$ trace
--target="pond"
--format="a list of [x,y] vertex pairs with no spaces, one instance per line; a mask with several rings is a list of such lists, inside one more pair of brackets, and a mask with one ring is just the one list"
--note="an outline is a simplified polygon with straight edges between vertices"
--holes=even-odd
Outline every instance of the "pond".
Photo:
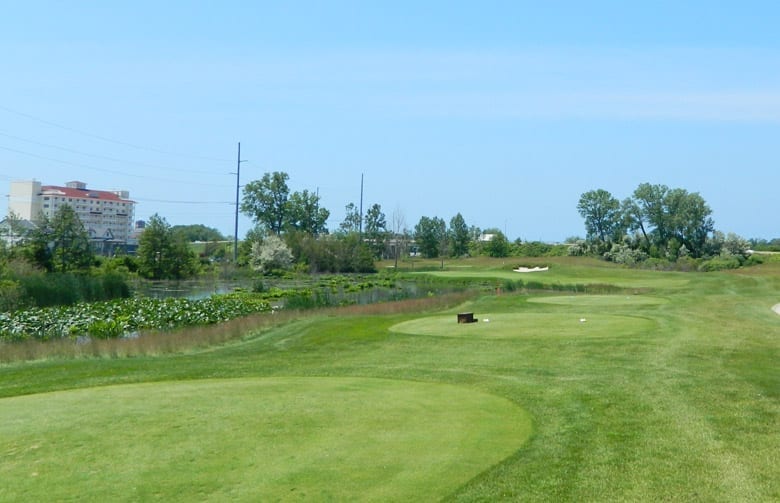
[[234,280],[230,281],[224,280],[202,279],[195,280],[169,281],[149,281],[139,282],[133,285],[133,289],[138,296],[160,299],[169,298],[185,298],[193,300],[206,298],[212,295],[229,293],[239,289],[251,290],[252,286],[252,280]]

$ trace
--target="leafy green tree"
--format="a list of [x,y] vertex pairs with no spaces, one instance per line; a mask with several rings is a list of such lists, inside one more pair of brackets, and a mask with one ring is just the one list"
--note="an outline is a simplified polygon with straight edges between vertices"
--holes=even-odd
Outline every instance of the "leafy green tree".
[[692,257],[697,258],[705,255],[707,238],[714,229],[714,223],[710,216],[711,210],[699,193],[690,193],[683,189],[671,189],[664,185],[652,185],[644,182],[635,190],[632,202],[624,202],[623,207],[631,212],[630,227],[634,229],[641,229],[652,256],[666,255],[675,258],[678,254],[678,250],[683,246]]
[[88,269],[93,262],[94,254],[89,240],[89,236],[80,219],[71,206],[63,205],[55,213],[51,219],[44,217],[33,234],[28,252],[31,261],[49,271],[58,272],[67,272]]
[[439,257],[442,243],[446,241],[446,224],[443,219],[436,217],[430,218],[423,215],[415,227],[414,233],[414,237],[420,250],[425,257],[430,258],[435,258]]
[[694,258],[703,257],[707,238],[714,230],[714,222],[710,216],[712,211],[701,196],[697,193],[689,193],[683,189],[672,189],[667,195],[664,202],[664,206],[669,222],[668,226],[670,239],[675,239],[684,245]]
[[370,250],[374,259],[380,259],[384,253],[386,247],[387,229],[386,217],[382,211],[380,205],[375,203],[367,211],[364,220],[364,237],[367,241]]
[[243,192],[243,197],[240,207],[241,211],[252,219],[258,225],[262,226],[269,232],[279,235],[282,231],[287,220],[288,202],[290,190],[287,184],[289,177],[285,172],[274,172],[272,173],[265,173],[261,179],[252,181],[245,185]]
[[469,243],[471,238],[469,229],[461,213],[457,213],[450,221],[450,230],[451,252],[453,257],[460,257],[468,254],[469,248]]
[[190,225],[176,225],[171,228],[173,232],[182,236],[185,241],[192,242],[199,241],[203,242],[216,241],[223,241],[227,239],[222,235],[219,230],[200,224],[192,224]]
[[577,208],[580,214],[585,220],[585,224],[588,240],[597,241],[605,244],[619,239],[622,232],[622,218],[620,202],[607,191],[602,189],[587,191],[581,195]]
[[642,209],[637,201],[633,198],[629,197],[622,201],[621,205],[622,225],[628,232],[640,232],[643,246],[645,248],[649,248],[650,242]]
[[[634,207],[639,209],[634,226],[651,230],[646,235],[648,243],[656,248],[665,247],[670,237],[668,230],[668,219],[664,207],[664,200],[669,189],[666,185],[654,185],[647,183],[641,183],[633,193]],[[659,255],[656,251],[653,255]]]
[[350,203],[345,206],[346,214],[345,219],[340,223],[339,228],[340,232],[346,234],[359,232],[361,227],[361,216],[358,209],[353,203]]
[[326,223],[331,213],[326,209],[320,207],[320,197],[315,193],[311,193],[307,190],[300,192],[295,192],[290,195],[288,200],[284,218],[285,223],[284,227],[288,230],[294,230],[315,236],[328,233]]
[[175,234],[165,219],[156,214],[151,217],[139,239],[139,246],[137,251],[139,272],[142,276],[151,279],[181,279],[193,276],[197,271],[197,261],[195,255],[189,248],[187,243],[181,235]]
[[492,238],[485,244],[484,249],[487,255],[491,257],[507,257],[510,253],[510,243],[506,236],[500,230],[496,230],[490,234],[492,234]]
[[247,232],[243,240],[239,242],[238,264],[242,266],[248,265],[250,260],[253,244],[256,242],[262,243],[265,236],[265,230],[261,225],[256,225],[247,231]]
[[[329,235],[318,238],[300,233],[294,233],[295,240],[291,247],[293,254],[297,259],[298,263],[307,265],[311,273],[327,272],[336,273],[367,272],[376,272],[371,252],[366,243],[362,241],[357,233]],[[285,238],[289,245],[290,235],[286,235]]]
[[14,211],[10,211],[0,226],[0,235],[2,239],[0,244],[7,245],[11,248],[13,248],[17,245],[23,245],[30,236],[34,228],[28,227]]
[[353,233],[346,236],[344,238],[331,241],[331,249],[335,256],[337,270],[333,272],[352,273],[363,273],[376,272],[376,268],[374,262],[371,251],[364,241],[360,239],[358,234]]

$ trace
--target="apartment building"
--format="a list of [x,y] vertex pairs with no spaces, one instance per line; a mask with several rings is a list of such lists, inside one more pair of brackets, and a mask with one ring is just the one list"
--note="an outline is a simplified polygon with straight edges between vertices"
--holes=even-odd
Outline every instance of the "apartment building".
[[65,186],[43,185],[38,181],[12,181],[8,205],[9,213],[13,212],[17,217],[34,222],[39,222],[43,216],[51,218],[62,205],[70,205],[82,222],[90,237],[98,249],[105,250],[120,245],[126,245],[130,240],[134,219],[134,201],[130,200],[128,191],[111,191],[88,189],[85,183],[77,181],[67,182]]

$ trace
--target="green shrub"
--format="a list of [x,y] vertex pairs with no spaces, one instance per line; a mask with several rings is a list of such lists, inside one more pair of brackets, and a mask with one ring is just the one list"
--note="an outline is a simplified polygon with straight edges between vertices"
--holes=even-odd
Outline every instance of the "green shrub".
[[99,339],[106,339],[120,337],[125,331],[125,327],[121,320],[117,319],[111,320],[98,320],[89,325],[87,332],[91,337]]
[[11,311],[21,308],[24,304],[24,293],[18,282],[10,280],[0,280],[0,312]]
[[644,252],[638,249],[633,249],[627,245],[623,244],[613,244],[610,250],[603,254],[604,259],[618,264],[633,265],[642,262],[648,258]]
[[699,271],[706,272],[719,271],[717,270],[738,269],[741,265],[740,260],[735,256],[720,256],[703,262],[699,266]]

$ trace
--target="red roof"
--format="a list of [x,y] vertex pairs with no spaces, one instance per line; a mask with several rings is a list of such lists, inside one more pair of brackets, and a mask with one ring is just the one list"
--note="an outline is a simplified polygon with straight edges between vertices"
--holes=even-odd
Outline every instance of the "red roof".
[[101,200],[125,202],[135,203],[134,201],[127,199],[123,199],[114,192],[89,189],[81,189],[58,186],[47,185],[41,187],[41,191],[42,195],[54,195],[72,198],[94,199]]

